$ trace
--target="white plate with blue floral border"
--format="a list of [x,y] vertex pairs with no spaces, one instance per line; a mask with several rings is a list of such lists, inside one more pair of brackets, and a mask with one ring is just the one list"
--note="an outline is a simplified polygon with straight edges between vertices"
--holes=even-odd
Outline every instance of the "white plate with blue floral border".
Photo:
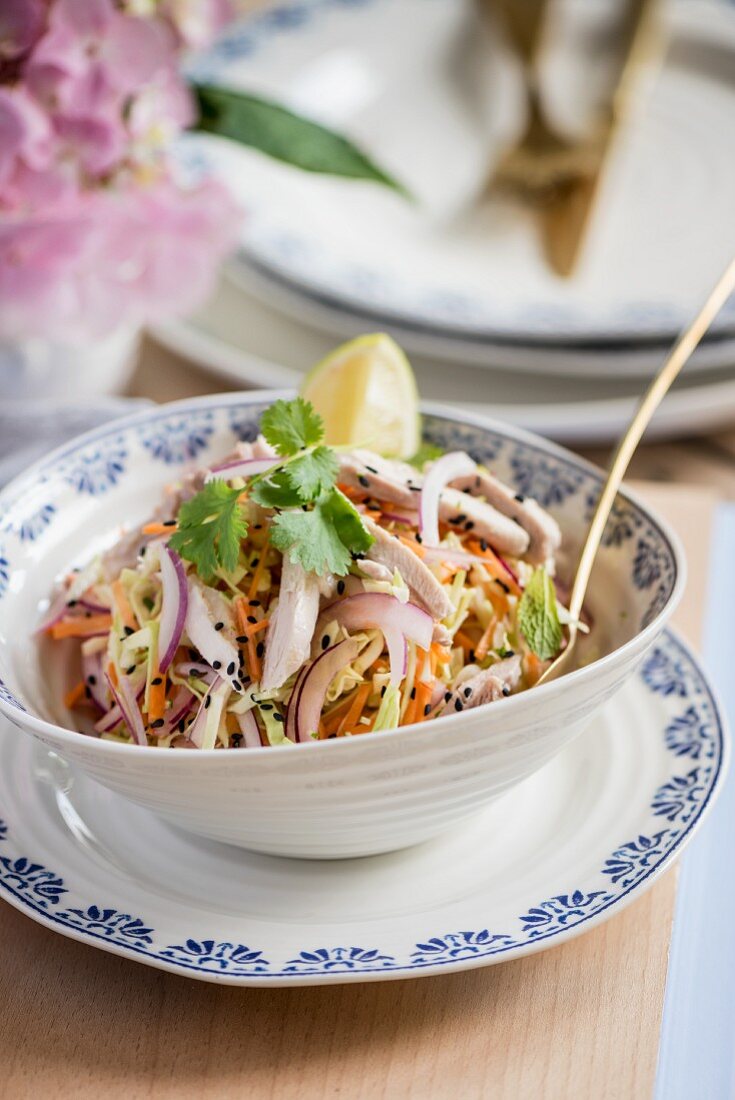
[[257,855],[187,835],[93,782],[4,721],[0,729],[0,896],[38,922],[69,937],[146,964],[202,980],[245,986],[309,985],[429,976],[501,962],[560,944],[615,915],[653,883],[692,838],[722,786],[728,752],[724,718],[698,661],[675,635],[667,631],[638,673],[581,737],[543,769],[461,828],[420,847],[384,856],[337,862],[296,861]]
[[[728,140],[735,104],[735,9],[729,4],[684,0],[665,6],[671,41],[656,79],[644,79],[639,103],[616,148],[579,270],[571,280],[558,279],[545,264],[533,216],[509,200],[484,197],[491,167],[524,126],[521,74],[509,64],[497,37],[481,33],[473,5],[452,0],[291,0],[240,19],[211,50],[191,62],[193,77],[265,94],[350,135],[409,188],[416,201],[412,203],[381,187],[298,172],[231,143],[202,136],[187,138],[182,158],[190,173],[215,168],[235,190],[247,212],[241,245],[243,262],[281,280],[296,295],[403,325],[420,334],[479,340],[574,342],[667,339],[680,327],[730,257],[731,240],[721,227],[730,224],[735,183],[735,146]],[[556,41],[543,60],[546,107],[558,129],[570,134],[590,128],[579,111],[593,111],[606,71],[600,60],[600,19],[609,18],[610,2],[591,3],[561,3]],[[721,332],[735,329],[735,299],[716,322]]]

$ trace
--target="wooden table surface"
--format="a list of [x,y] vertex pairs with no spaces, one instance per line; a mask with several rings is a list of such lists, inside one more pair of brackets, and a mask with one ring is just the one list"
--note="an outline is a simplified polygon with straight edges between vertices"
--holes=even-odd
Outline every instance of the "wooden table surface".
[[[493,1100],[636,1100],[652,1096],[677,873],[669,872],[648,892],[609,922],[565,945],[525,959],[460,974],[418,980],[298,990],[243,990],[209,985],[154,970],[59,937],[4,904],[0,906],[0,1096],[19,1100],[44,1095],[61,1098],[264,1098],[311,1100],[334,1097]],[[636,473],[657,482],[686,482],[708,487],[708,491],[673,484],[643,486],[645,494],[670,518],[684,540],[690,562],[690,579],[677,623],[695,644],[699,641],[711,520],[716,496],[735,496],[735,435],[683,443],[646,447],[637,461]],[[132,391],[163,400],[222,388],[216,380],[147,343]]]

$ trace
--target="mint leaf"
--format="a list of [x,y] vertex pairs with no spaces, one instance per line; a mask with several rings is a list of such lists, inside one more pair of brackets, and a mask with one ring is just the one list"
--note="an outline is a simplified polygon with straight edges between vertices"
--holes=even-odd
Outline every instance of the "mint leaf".
[[371,181],[386,186],[407,196],[405,188],[377,165],[353,143],[341,135],[266,99],[246,93],[207,84],[195,84],[193,90],[199,109],[199,119],[194,129],[228,138],[255,149],[271,157],[306,171]]
[[334,485],[339,469],[339,460],[334,451],[324,445],[291,460],[283,469],[288,480],[298,494],[302,502],[307,503],[319,497]]
[[322,419],[316,412],[311,404],[300,397],[290,401],[279,400],[263,413],[261,420],[261,433],[280,455],[289,456],[318,443],[322,440],[324,432]]
[[241,540],[247,535],[247,528],[242,505],[239,500],[241,490],[231,489],[222,479],[214,479],[192,498],[181,505],[178,515],[178,530],[169,538],[169,545],[184,558],[194,564],[203,581],[210,580],[220,568],[231,573],[237,565]]
[[542,660],[549,660],[558,653],[562,640],[562,629],[558,614],[555,588],[551,578],[543,567],[535,570],[524,590],[517,608],[517,621],[520,630],[532,651]]

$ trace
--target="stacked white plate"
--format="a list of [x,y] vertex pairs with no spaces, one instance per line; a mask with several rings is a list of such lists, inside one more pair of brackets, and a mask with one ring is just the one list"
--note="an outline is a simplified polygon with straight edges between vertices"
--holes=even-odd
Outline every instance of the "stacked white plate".
[[[181,159],[189,172],[216,171],[233,186],[247,212],[240,248],[215,299],[198,317],[156,331],[165,343],[245,384],[290,384],[342,338],[378,329],[391,331],[411,354],[423,396],[486,410],[567,441],[605,440],[621,429],[646,376],[659,364],[676,332],[692,315],[732,252],[731,213],[735,181],[735,145],[728,139],[735,114],[735,8],[706,0],[680,0],[666,8],[667,44],[663,64],[645,78],[635,116],[622,135],[606,178],[581,265],[573,280],[557,279],[543,262],[533,218],[506,199],[487,198],[485,187],[493,161],[524,125],[521,80],[499,41],[479,23],[474,5],[453,0],[295,0],[244,19],[192,67],[199,78],[263,93],[347,133],[409,188],[413,202],[378,186],[303,174],[230,144],[201,136],[188,138]],[[673,434],[715,427],[735,418],[735,303],[730,303],[658,417],[658,433]],[[585,123],[580,105],[592,104],[601,67],[592,45],[611,12],[608,0],[563,5],[544,76],[549,112],[568,134]]]

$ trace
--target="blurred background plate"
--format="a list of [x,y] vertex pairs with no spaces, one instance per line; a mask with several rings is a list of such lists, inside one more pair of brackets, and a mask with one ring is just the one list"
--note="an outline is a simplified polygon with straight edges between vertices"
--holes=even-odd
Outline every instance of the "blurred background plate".
[[[497,370],[492,373],[422,355],[411,355],[422,397],[493,415],[560,441],[575,444],[612,442],[628,421],[640,393],[640,382],[628,381],[574,379]],[[153,326],[151,335],[167,348],[241,387],[298,386],[307,371],[334,347],[337,339],[314,327],[282,315],[273,305],[264,304],[224,277],[211,301],[191,318]],[[650,438],[692,435],[730,424],[735,414],[735,377],[715,372],[700,371],[685,375],[664,402],[649,431]]]
[[[725,5],[683,0],[665,7],[671,37],[663,66],[636,107],[607,174],[583,263],[573,281],[560,280],[546,269],[529,212],[506,200],[481,198],[491,165],[524,124],[519,74],[505,60],[501,45],[478,22],[473,4],[449,0],[296,0],[243,19],[191,67],[197,77],[268,94],[351,135],[416,195],[415,204],[374,186],[309,176],[206,136],[187,139],[184,157],[193,170],[215,162],[248,210],[239,262],[279,278],[292,292],[359,313],[455,338],[564,343],[668,339],[687,318],[729,256],[735,173],[735,144],[730,140],[735,112],[735,11]],[[561,43],[549,60],[546,89],[550,110],[570,133],[579,124],[569,107],[590,98],[571,94],[593,81],[600,62],[598,27],[607,3],[575,3],[574,43]],[[719,333],[735,331],[735,306],[732,302],[717,321]],[[587,70],[573,70],[568,58],[586,58]]]

